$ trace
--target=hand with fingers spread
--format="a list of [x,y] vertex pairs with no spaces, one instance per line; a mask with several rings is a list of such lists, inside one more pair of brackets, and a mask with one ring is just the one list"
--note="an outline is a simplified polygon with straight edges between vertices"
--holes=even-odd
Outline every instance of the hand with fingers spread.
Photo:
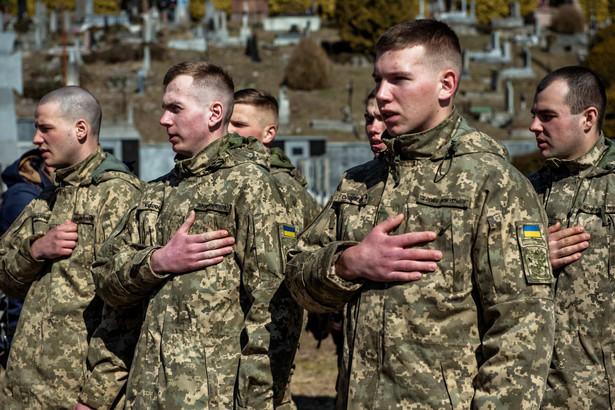
[[403,222],[403,213],[390,218],[374,227],[370,233],[357,245],[347,249],[341,255],[335,267],[337,275],[346,280],[361,278],[379,282],[404,281],[411,281],[420,279],[423,272],[435,271],[437,267],[435,262],[442,259],[441,251],[412,248],[407,247],[432,241],[436,238],[436,233],[428,231],[407,233],[398,235],[388,235]]
[[551,265],[554,270],[569,264],[581,258],[582,254],[581,252],[589,247],[590,234],[585,232],[583,226],[576,226],[571,228],[561,229],[561,223],[558,222],[548,228],[548,239]]
[[31,246],[31,253],[34,258],[39,260],[48,259],[54,259],[66,256],[70,256],[77,244],[78,236],[78,225],[70,221],[67,221],[51,229],[43,236],[34,241]]
[[234,238],[228,236],[228,232],[224,230],[193,234],[188,234],[189,231],[196,218],[196,211],[191,211],[188,217],[172,238],[164,247],[153,252],[150,263],[152,268],[155,273],[185,273],[204,268],[221,262],[225,256],[232,252],[232,245],[234,242]]

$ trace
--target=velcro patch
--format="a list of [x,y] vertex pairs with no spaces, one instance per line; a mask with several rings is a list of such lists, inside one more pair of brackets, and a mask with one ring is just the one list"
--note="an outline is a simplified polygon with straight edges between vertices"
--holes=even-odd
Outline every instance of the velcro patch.
[[526,238],[541,238],[542,236],[540,231],[540,227],[536,224],[524,224],[523,227],[523,236]]
[[549,255],[549,251],[544,228],[541,223],[525,222],[518,222],[516,227],[518,240],[522,256],[523,264],[523,268],[527,283],[532,284],[553,284],[553,277]]
[[470,203],[469,199],[461,197],[450,197],[436,196],[420,193],[417,199],[417,203],[420,204],[436,207],[452,207],[456,208],[467,209]]
[[294,227],[287,225],[283,225],[282,227],[283,235],[286,237],[296,238],[296,232]]
[[93,215],[79,214],[74,214],[72,220],[75,224],[94,224],[94,217]]
[[362,206],[367,203],[367,199],[365,195],[358,195],[350,193],[344,192],[338,192],[340,191],[334,193],[333,198],[333,202],[341,203],[345,203],[358,206]]
[[193,208],[197,211],[213,211],[215,212],[228,214],[231,210],[231,205],[229,204],[215,203],[199,203]]

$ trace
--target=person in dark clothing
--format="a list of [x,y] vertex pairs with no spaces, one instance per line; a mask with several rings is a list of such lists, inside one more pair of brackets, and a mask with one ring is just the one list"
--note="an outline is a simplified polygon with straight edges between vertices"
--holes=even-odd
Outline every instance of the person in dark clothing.
[[[52,185],[50,174],[54,169],[46,167],[38,149],[32,149],[24,154],[16,161],[10,165],[2,172],[1,177],[8,189],[3,193],[0,205],[0,235],[4,233],[27,205],[34,199],[38,197],[44,188]],[[0,365],[5,369],[11,343],[23,304],[23,299],[10,299],[0,291]]]

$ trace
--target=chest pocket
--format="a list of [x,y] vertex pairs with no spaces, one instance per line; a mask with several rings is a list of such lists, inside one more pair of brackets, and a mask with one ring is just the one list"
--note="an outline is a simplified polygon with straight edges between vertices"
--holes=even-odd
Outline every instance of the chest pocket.
[[231,204],[216,203],[210,202],[212,203],[198,203],[194,208],[196,214],[196,218],[189,232],[190,234],[205,233],[214,230],[224,230],[228,231],[230,236],[235,236],[235,224],[233,220],[233,208]]
[[360,242],[369,232],[375,224],[377,207],[367,203],[366,196],[362,196],[341,192],[335,192],[333,199],[333,208],[338,210],[337,233],[337,238],[341,238],[341,240],[354,241]]
[[[407,203],[405,210],[405,223],[404,232],[411,232],[431,230],[435,232],[437,236],[435,240],[428,244],[421,244],[416,247],[440,250],[442,254],[442,260],[437,263],[438,270],[433,277],[436,286],[445,288],[454,293],[461,292],[469,292],[471,288],[471,275],[472,271],[471,254],[471,230],[466,225],[471,223],[471,217],[468,212],[471,203],[469,199],[462,197],[448,197],[440,195],[432,195],[420,194],[416,199],[416,203]],[[430,278],[433,274],[428,274],[425,278]]]

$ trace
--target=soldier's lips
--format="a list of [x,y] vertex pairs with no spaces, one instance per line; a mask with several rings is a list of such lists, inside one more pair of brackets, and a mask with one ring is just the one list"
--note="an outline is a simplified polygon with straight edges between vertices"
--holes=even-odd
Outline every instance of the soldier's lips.
[[396,113],[388,112],[390,113],[385,113],[383,112],[382,114],[384,122],[388,125],[395,122],[398,118],[400,116]]

